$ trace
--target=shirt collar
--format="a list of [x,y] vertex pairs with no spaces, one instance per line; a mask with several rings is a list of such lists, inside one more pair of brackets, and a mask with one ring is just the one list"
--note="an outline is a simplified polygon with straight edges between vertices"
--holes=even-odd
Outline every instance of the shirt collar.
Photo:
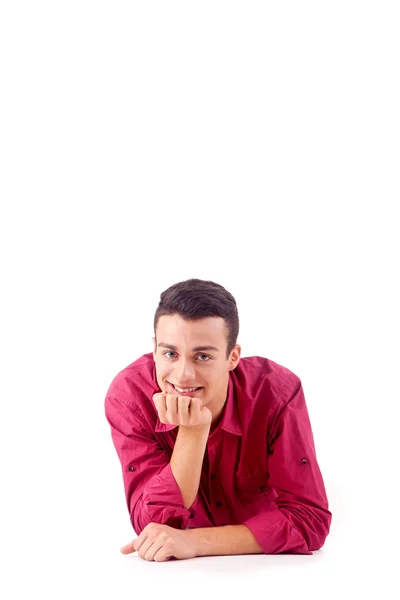
[[[238,411],[237,403],[235,399],[235,394],[233,381],[231,375],[232,371],[230,371],[229,375],[227,395],[227,399],[224,406],[222,419],[218,427],[226,431],[235,435],[242,436],[243,433]],[[155,432],[160,433],[168,432],[179,426],[170,424],[162,424],[157,415]],[[155,369],[154,371],[154,378],[155,376]],[[152,401],[154,405],[153,399]]]

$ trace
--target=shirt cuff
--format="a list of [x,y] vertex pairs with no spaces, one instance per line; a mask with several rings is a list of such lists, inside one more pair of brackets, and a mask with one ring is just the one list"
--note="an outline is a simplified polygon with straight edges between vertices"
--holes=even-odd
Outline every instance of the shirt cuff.
[[186,529],[191,518],[195,515],[198,499],[197,493],[192,506],[188,509],[185,508],[183,498],[179,487],[173,475],[170,463],[168,463],[159,474],[154,477],[151,484],[143,493],[142,499],[144,508],[148,516],[149,522],[155,522],[165,524],[178,529]]
[[269,510],[261,513],[243,522],[251,531],[265,554],[273,554],[284,553],[312,555],[303,537],[277,508],[272,508]]

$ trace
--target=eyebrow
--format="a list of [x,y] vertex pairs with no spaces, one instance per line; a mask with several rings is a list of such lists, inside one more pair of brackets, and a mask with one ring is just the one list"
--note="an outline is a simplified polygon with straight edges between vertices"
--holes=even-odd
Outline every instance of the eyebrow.
[[[193,352],[204,351],[214,351],[219,352],[218,348],[217,348],[213,346],[198,346],[198,347],[191,348]],[[173,345],[160,342],[160,343],[157,344],[158,346],[170,349],[174,351],[177,351],[177,347]]]

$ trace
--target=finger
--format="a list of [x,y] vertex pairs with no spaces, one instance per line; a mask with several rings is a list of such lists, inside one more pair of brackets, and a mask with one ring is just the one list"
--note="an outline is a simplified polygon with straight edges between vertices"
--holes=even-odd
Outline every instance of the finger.
[[163,546],[154,554],[153,559],[156,562],[162,562],[167,561],[174,555],[170,553],[172,552],[167,550],[166,546]]
[[167,393],[168,392],[161,392],[153,395],[153,401],[157,408],[157,410],[159,406],[164,406],[165,408],[165,400]]
[[137,538],[128,544],[120,548],[120,552],[125,555],[128,554],[132,553],[136,551],[134,544],[134,543],[137,539]]
[[195,422],[201,421],[200,420],[200,411],[201,403],[200,399],[196,398],[191,398],[190,406],[189,409],[189,413],[190,421]]
[[160,393],[154,394],[153,399],[158,415],[159,418],[162,423],[166,423],[166,400],[167,392],[162,392],[164,393]]
[[149,547],[146,551],[143,552],[143,558],[148,561],[153,561],[155,556],[163,546],[163,542],[159,540],[154,540],[154,541]]
[[[128,554],[137,551],[139,551],[142,545],[146,540],[148,537],[148,524],[136,539],[135,539],[129,544],[121,548],[121,552],[124,554]],[[126,548],[126,551],[122,551],[125,550]]]
[[147,559],[146,554],[146,553],[150,552],[151,554],[151,549],[154,544],[155,540],[147,538],[145,542],[142,545],[138,552],[139,556],[143,559]]
[[191,397],[183,396],[179,396],[178,399],[178,411],[179,423],[185,426],[189,423],[189,409],[191,402]]
[[166,399],[166,417],[168,421],[172,424],[177,424],[178,410],[178,399],[177,395],[173,394],[167,394]]

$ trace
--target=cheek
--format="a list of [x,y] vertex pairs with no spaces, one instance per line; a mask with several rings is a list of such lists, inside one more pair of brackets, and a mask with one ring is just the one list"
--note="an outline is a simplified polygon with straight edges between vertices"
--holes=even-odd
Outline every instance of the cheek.
[[156,365],[156,370],[158,379],[161,380],[169,379],[171,378],[171,374],[173,371],[173,365],[168,364],[164,361],[159,361]]
[[163,364],[159,360],[155,360],[156,374],[158,380],[161,380],[165,378],[167,370]]
[[157,374],[159,379],[164,379],[166,376],[169,370],[164,367],[157,366]]

